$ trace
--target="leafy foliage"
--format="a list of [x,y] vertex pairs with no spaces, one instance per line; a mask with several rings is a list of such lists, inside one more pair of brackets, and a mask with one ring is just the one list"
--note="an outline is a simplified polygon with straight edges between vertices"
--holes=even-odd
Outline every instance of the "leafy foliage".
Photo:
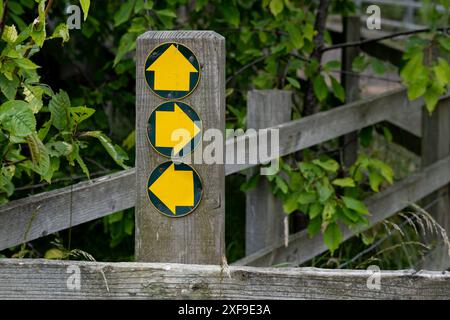
[[[55,173],[64,169],[60,160],[65,160],[71,166],[78,166],[89,177],[89,171],[82,157],[80,151],[88,146],[85,137],[93,137],[98,139],[113,159],[121,166],[126,168],[125,161],[129,158],[119,146],[111,144],[111,140],[99,131],[94,133],[81,131],[85,122],[94,114],[95,109],[82,106],[73,107],[67,93],[61,89],[57,94],[47,84],[43,83],[38,72],[40,68],[32,59],[50,39],[61,39],[63,44],[69,40],[69,32],[64,22],[58,25],[51,36],[47,35],[46,21],[49,8],[44,0],[40,0],[36,2],[37,17],[27,26],[20,17],[22,7],[33,9],[34,1],[9,2],[10,16],[14,24],[9,25],[2,21],[3,27],[1,36],[0,73],[1,102],[0,111],[0,147],[2,163],[0,191],[0,203],[5,203],[13,195],[16,183],[24,183],[26,177],[32,180],[35,174],[50,184]],[[86,18],[89,9],[90,1],[82,0],[81,4]],[[1,8],[5,7],[2,1]]]
[[[122,145],[132,154],[134,143],[135,64],[133,60],[137,37],[148,30],[216,30],[227,38],[227,128],[244,128],[246,121],[246,93],[252,89],[281,89],[294,91],[294,119],[302,116],[305,81],[310,80],[322,110],[332,108],[345,102],[345,92],[335,74],[341,67],[337,60],[324,64],[309,57],[315,48],[313,40],[317,33],[314,26],[317,1],[259,0],[169,0],[79,1],[83,14],[81,30],[69,30],[66,25],[65,1],[57,1],[47,10],[48,1],[18,0],[9,2],[1,34],[0,59],[0,151],[2,158],[0,181],[0,204],[17,195],[16,187],[33,186],[37,179],[52,182],[54,178],[70,177],[78,171],[92,176],[92,168],[111,170],[115,163],[126,168],[126,155],[120,146],[112,141],[123,141]],[[325,243],[333,252],[342,240],[341,227],[365,223],[368,214],[362,200],[392,182],[392,170],[376,158],[361,155],[351,168],[344,168],[334,158],[320,156],[314,148],[301,161],[283,162],[282,171],[270,177],[276,195],[282,198],[286,213],[302,212],[309,217],[308,228],[310,234],[323,233]],[[409,38],[400,73],[411,100],[423,96],[430,111],[436,106],[437,98],[447,89],[449,71],[446,57],[450,50],[450,41],[446,32],[438,28],[448,23],[430,0],[425,2],[423,13],[432,31]],[[129,214],[119,214],[103,219],[104,231],[109,233],[111,243],[116,249],[124,239],[129,239],[132,222]],[[377,59],[361,56],[354,61],[353,72],[361,72],[369,67],[377,74],[382,74],[387,67]],[[340,14],[354,14],[355,1],[332,1],[332,12]],[[359,142],[366,148],[369,144],[374,131],[372,127],[361,130]],[[245,192],[259,183],[260,176],[255,176],[240,187]],[[324,32],[325,45],[331,44],[331,35]],[[0,18],[4,11],[4,1],[0,0]],[[389,139],[389,131],[383,127],[385,138]],[[448,8],[448,1],[439,1],[444,7]],[[93,139],[101,143],[90,144]]]
[[342,238],[342,233],[339,224],[342,223],[352,228],[360,224],[367,224],[368,209],[362,200],[371,190],[378,193],[381,183],[391,184],[393,180],[393,173],[389,166],[377,159],[361,155],[349,171],[350,176],[343,178],[338,177],[344,173],[339,163],[332,158],[324,157],[310,161],[302,161],[293,166],[282,163],[280,173],[267,178],[274,183],[273,192],[283,199],[283,208],[286,214],[291,214],[295,212],[301,212],[309,218],[308,229],[309,236],[313,236],[322,231],[325,243],[332,253],[338,248]]

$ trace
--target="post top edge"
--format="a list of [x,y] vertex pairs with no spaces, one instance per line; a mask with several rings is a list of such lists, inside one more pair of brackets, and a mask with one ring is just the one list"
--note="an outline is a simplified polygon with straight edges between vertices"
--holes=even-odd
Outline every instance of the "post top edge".
[[214,31],[210,30],[161,30],[155,31],[151,30],[153,31],[148,31],[142,34],[138,38],[138,40],[157,39],[166,40],[201,39],[212,39],[225,40],[225,37]]

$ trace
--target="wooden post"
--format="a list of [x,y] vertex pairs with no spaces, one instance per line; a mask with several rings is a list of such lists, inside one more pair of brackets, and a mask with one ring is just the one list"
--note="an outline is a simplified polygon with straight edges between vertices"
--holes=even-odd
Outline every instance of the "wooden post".
[[[440,101],[431,115],[425,107],[422,113],[422,166],[425,167],[430,165],[439,160],[444,158],[450,154],[450,98],[445,98]],[[427,209],[436,221],[448,232],[450,232],[450,185],[447,185],[424,199],[422,204],[425,206],[433,201],[438,201],[433,205]],[[422,268],[432,270],[446,270],[450,265],[450,259],[447,248],[443,244],[439,234],[436,237],[438,241],[436,248],[426,256],[421,266]]]
[[[198,174],[203,184],[203,196],[196,210],[184,217],[172,218],[163,215],[150,203],[147,192],[147,182],[153,169],[168,159],[155,152],[150,145],[147,136],[147,121],[152,111],[165,100],[155,95],[146,83],[144,67],[149,53],[158,45],[169,42],[175,42],[186,46],[193,52],[199,61],[200,79],[196,89],[189,96],[177,100],[188,104],[199,114],[203,127],[203,132],[211,128],[219,129],[223,135],[225,127],[225,38],[213,31],[150,31],[140,36],[137,41],[136,90],[136,217],[136,235],[135,252],[137,261],[168,262],[195,264],[220,264],[224,253],[225,176],[223,164],[191,164]],[[195,148],[196,159],[202,148]]]
[[[277,242],[283,237],[284,231],[284,216],[281,201],[272,194],[271,187],[265,178],[262,176],[256,188],[248,191],[246,195],[246,255],[248,255]],[[247,128],[262,129],[283,123],[291,120],[292,104],[292,92],[288,91],[274,90],[256,90],[248,92],[247,111]],[[259,168],[250,170],[249,177],[255,174]]]
[[[358,47],[356,46],[342,49],[342,64],[341,83],[345,90],[346,103],[350,103],[359,99],[359,78],[356,74],[351,74],[353,61],[359,55],[360,51]],[[343,148],[343,159],[344,165],[348,168],[356,161],[358,144],[357,132],[353,132],[343,136],[341,139],[341,145]],[[361,21],[359,16],[350,16],[348,17],[343,17],[343,30],[344,42],[350,42],[359,41],[361,37],[360,31],[361,27]]]

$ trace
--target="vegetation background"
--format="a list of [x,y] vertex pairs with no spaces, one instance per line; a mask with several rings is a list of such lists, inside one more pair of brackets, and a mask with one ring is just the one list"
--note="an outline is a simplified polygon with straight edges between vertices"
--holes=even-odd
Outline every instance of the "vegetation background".
[[[333,60],[322,63],[323,49],[333,43],[324,26],[330,15],[345,16],[359,13],[354,1],[272,0],[138,0],[106,1],[0,0],[0,89],[0,151],[2,158],[0,189],[0,203],[65,186],[132,166],[134,162],[135,72],[134,50],[137,36],[148,30],[186,29],[213,30],[225,36],[227,49],[227,128],[246,128],[246,93],[252,89],[281,89],[295,91],[293,119],[338,106],[345,102],[345,92],[339,80],[340,61]],[[310,234],[321,233],[330,251],[308,263],[317,266],[335,266],[362,267],[376,260],[385,268],[409,267],[433,245],[425,242],[416,225],[433,222],[422,208],[409,208],[402,217],[391,219],[343,244],[339,222],[352,226],[366,222],[368,212],[362,200],[392,183],[410,163],[399,167],[399,161],[389,157],[392,134],[383,124],[360,130],[359,141],[362,150],[356,162],[348,168],[343,165],[337,139],[282,160],[282,170],[267,178],[273,183],[273,192],[282,199],[286,215],[297,216],[296,230],[307,227]],[[406,49],[400,69],[365,55],[358,57],[353,65],[354,73],[368,71],[379,76],[386,72],[395,72],[399,74],[411,100],[424,96],[428,109],[432,111],[439,97],[447,91],[450,69],[446,58],[450,50],[450,39],[447,34],[448,1],[423,1],[420,20],[429,27],[398,42]],[[103,261],[133,261],[134,239],[134,215],[131,209],[1,252],[2,257],[88,258]],[[256,176],[245,182],[245,172],[227,177],[226,230],[227,256],[230,262],[244,256],[245,193],[264,177]],[[67,23],[71,16],[66,10],[69,5],[78,5],[81,9],[80,29],[69,30]],[[388,15],[397,16],[396,10],[389,10]],[[444,12],[437,10],[437,5],[444,6]]]

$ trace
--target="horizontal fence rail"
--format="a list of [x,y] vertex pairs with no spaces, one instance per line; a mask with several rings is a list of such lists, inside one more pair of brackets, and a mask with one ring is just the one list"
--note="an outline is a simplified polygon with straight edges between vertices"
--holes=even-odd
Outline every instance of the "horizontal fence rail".
[[133,207],[135,203],[135,169],[130,169],[121,172],[95,179],[90,182],[82,182],[71,186],[13,201],[0,207],[0,250],[25,242],[30,241],[67,228],[105,216],[118,211]]
[[[450,291],[450,272],[441,272],[425,271],[415,272],[411,270],[395,271],[380,271],[380,287],[369,289],[367,283],[373,271],[361,270],[339,270],[308,268],[284,268],[224,267],[218,266],[151,263],[109,263],[66,261],[0,259],[0,299],[179,299],[447,299]],[[78,288],[76,281],[71,281],[76,274],[80,275]]]
[[[407,99],[406,90],[402,89],[398,89],[382,94],[364,99],[333,109],[269,128],[279,130],[280,157],[327,141],[340,136],[389,119],[395,114],[409,113],[413,109],[420,108],[423,104],[423,100],[419,99],[411,102]],[[243,140],[254,139],[257,134],[245,134],[234,139],[229,139],[226,143],[226,150],[234,149],[237,154],[245,154],[246,159],[250,158],[249,155],[249,148],[242,150],[238,149],[244,143],[238,143],[239,140]],[[245,163],[245,164],[226,165],[225,170],[227,175],[255,166],[256,164]],[[270,157],[260,162],[272,160]]]

